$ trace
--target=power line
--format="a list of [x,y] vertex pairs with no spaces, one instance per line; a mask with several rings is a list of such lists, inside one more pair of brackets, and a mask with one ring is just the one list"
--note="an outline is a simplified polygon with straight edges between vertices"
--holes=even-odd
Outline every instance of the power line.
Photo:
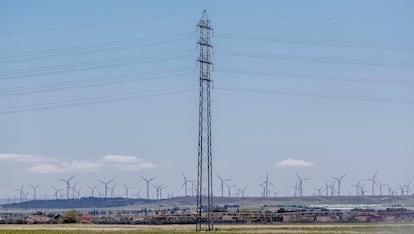
[[104,22],[93,23],[83,24],[64,26],[58,26],[45,28],[26,30],[7,32],[0,33],[0,36],[10,36],[24,34],[32,33],[49,32],[53,32],[65,30],[69,30],[83,28],[90,28],[110,25],[128,23],[147,21],[162,19],[167,18],[178,17],[190,15],[195,15],[199,13],[193,12],[188,12],[186,13],[180,13],[161,16],[156,16],[137,18],[122,19]]
[[414,68],[414,64],[398,63],[394,63],[379,61],[368,60],[358,59],[352,59],[333,57],[326,57],[304,56],[300,55],[280,54],[272,54],[251,52],[229,51],[215,51],[215,54],[220,55],[238,57],[244,57],[262,59],[268,59],[294,61],[301,61],[319,63],[330,63],[352,65],[379,66],[390,67],[410,68]]
[[[124,75],[120,75],[108,77],[104,77],[88,79],[57,82],[42,84],[33,85],[27,86],[21,86],[9,88],[0,89],[0,97],[5,97],[21,95],[28,94],[40,93],[44,93],[53,91],[68,90],[82,88],[98,87],[105,86],[123,84],[134,82],[150,81],[155,80],[168,79],[179,78],[183,75],[190,74],[190,71],[182,71],[180,72],[176,69],[175,73],[174,70],[166,71],[160,75],[155,72],[138,73],[134,74]],[[144,74],[146,76],[143,78]]]
[[261,17],[277,19],[295,20],[310,21],[339,22],[343,21],[344,22],[362,23],[377,24],[404,24],[409,25],[413,22],[405,21],[396,21],[385,19],[356,18],[337,17],[327,16],[305,16],[285,15],[273,13],[253,13],[241,12],[219,11],[214,11],[210,13],[212,14],[230,16],[255,17],[253,18]]
[[[409,80],[389,78],[374,78],[350,77],[346,77],[339,75],[332,75],[310,74],[301,73],[285,72],[278,72],[258,71],[254,71],[239,69],[227,69],[215,68],[215,72],[222,73],[232,74],[236,74],[241,75],[248,78],[252,78],[263,77],[271,79],[286,78],[309,80],[333,81],[350,82],[366,83],[375,84],[379,84],[404,85],[413,86],[414,82]],[[229,78],[224,76],[223,78]]]
[[321,46],[329,46],[342,47],[357,48],[380,49],[390,50],[413,51],[414,49],[410,45],[396,44],[387,43],[369,42],[351,41],[323,39],[305,38],[284,37],[280,37],[260,35],[239,34],[231,33],[225,33],[215,32],[215,38],[229,39],[244,40],[266,42],[272,42],[294,44],[316,45]]
[[39,67],[25,68],[27,69],[12,70],[0,72],[0,80],[5,80],[14,79],[37,76],[42,75],[47,75],[59,73],[63,73],[79,71],[83,71],[93,69],[102,69],[121,66],[132,65],[147,63],[159,62],[180,59],[192,56],[194,55],[188,51],[180,51],[172,53],[177,55],[172,55],[154,54],[148,55],[127,57],[98,60],[86,62],[57,65]]
[[50,58],[88,54],[103,52],[109,52],[113,50],[131,49],[135,48],[173,43],[180,42],[185,42],[186,39],[190,39],[194,38],[195,32],[188,32],[184,33],[172,35],[164,35],[157,37],[150,37],[144,38],[123,40],[103,42],[96,43],[83,45],[59,48],[48,49],[29,51],[18,52],[0,55],[0,63],[5,64],[25,61],[28,60]]
[[282,95],[291,96],[310,97],[320,98],[335,99],[347,100],[360,101],[372,102],[389,103],[413,104],[414,104],[414,99],[399,99],[393,98],[377,97],[355,96],[338,95],[330,94],[326,94],[308,93],[292,91],[279,91],[271,90],[251,89],[232,87],[215,87],[216,90],[236,92],[245,93],[265,94],[272,95]]
[[0,108],[0,114],[8,114],[15,113],[28,112],[42,110],[49,110],[53,109],[71,107],[107,103],[123,101],[134,99],[140,99],[145,98],[162,96],[185,93],[195,91],[194,86],[184,86],[180,87],[152,90],[141,92],[133,92],[114,95],[101,96],[88,98],[81,98],[62,101],[44,103],[36,104],[32,104],[16,106],[12,106]]

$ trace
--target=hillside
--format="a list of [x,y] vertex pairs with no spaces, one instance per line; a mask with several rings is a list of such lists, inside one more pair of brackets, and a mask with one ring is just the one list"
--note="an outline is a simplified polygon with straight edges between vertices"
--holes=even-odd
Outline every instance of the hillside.
[[[278,197],[266,198],[258,197],[236,198],[224,198],[218,197],[214,198],[214,203],[219,206],[230,205],[235,205],[243,208],[252,209],[256,209],[262,206],[286,206],[303,205],[307,206],[312,205],[387,205],[414,205],[414,196],[344,196],[336,197],[314,196],[307,196],[305,197]],[[5,204],[0,207],[3,209],[53,209],[98,208],[104,208],[127,207],[135,209],[150,208],[194,207],[196,202],[195,197],[178,197],[160,200],[133,199],[117,198],[99,198],[85,197],[87,198],[63,200],[45,200],[29,201],[21,203]]]

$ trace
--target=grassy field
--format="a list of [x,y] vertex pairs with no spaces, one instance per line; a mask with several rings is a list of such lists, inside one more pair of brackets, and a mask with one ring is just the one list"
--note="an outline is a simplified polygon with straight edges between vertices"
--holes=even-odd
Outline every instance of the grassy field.
[[[414,233],[414,223],[370,223],[368,224],[280,224],[258,225],[214,225],[215,232],[220,233],[408,233]],[[110,234],[114,234],[153,233],[194,233],[195,225],[189,225],[106,225],[80,224],[70,224],[68,225],[0,225],[0,233],[5,234],[15,234],[19,233],[26,234],[67,234],[71,233],[80,234],[101,233]]]

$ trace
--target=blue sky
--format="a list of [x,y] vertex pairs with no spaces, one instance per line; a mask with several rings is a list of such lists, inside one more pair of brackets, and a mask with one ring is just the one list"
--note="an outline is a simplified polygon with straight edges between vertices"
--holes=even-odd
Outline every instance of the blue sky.
[[[414,63],[413,2],[408,1],[117,1],[1,1],[0,6],[0,133],[0,176],[9,179],[0,181],[0,197],[16,195],[15,189],[22,183],[42,185],[38,194],[52,196],[51,184],[64,188],[57,179],[75,174],[84,195],[88,194],[87,185],[98,184],[97,179],[115,179],[118,194],[123,195],[122,183],[129,184],[144,193],[144,183],[139,177],[157,177],[154,183],[167,185],[168,194],[183,195],[181,171],[194,180],[196,173],[198,106],[197,36],[196,25],[203,9],[207,9],[214,30],[213,115],[213,153],[215,174],[232,179],[231,183],[241,187],[247,186],[249,195],[260,195],[261,189],[258,184],[264,181],[267,172],[280,195],[292,194],[290,188],[296,181],[296,173],[312,179],[304,184],[305,194],[310,194],[332,177],[346,173],[342,193],[354,192],[352,185],[371,176],[378,170],[378,178],[394,188],[413,179],[411,171],[414,160],[414,103],[413,86]],[[220,193],[216,179],[215,194]]]

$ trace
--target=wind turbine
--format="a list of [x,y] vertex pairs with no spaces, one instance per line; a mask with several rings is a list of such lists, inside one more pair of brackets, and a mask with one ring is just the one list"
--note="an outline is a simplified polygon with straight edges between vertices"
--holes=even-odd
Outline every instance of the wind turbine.
[[264,187],[264,197],[267,197],[265,198],[269,197],[269,185],[273,185],[274,186],[270,181],[269,183],[269,177],[267,172],[266,174],[266,178],[264,182],[259,185],[265,186]]
[[298,191],[298,182],[296,182],[294,186],[293,186],[290,188],[294,189],[294,197],[297,197]]
[[334,191],[335,193],[334,189],[336,181],[334,180],[332,184],[333,185],[328,186],[331,188],[331,195],[333,198],[334,194]]
[[20,203],[24,202],[23,201],[23,197],[24,191],[23,189],[25,184],[22,184],[20,188],[16,189],[16,191],[20,192]]
[[91,193],[91,197],[94,197],[94,192],[97,187],[96,185],[94,186],[86,186],[90,189]]
[[140,197],[141,190],[140,190],[135,194],[132,195],[136,196],[137,199],[141,198]]
[[10,196],[8,191],[6,191],[7,201],[7,203],[10,203]]
[[[76,194],[76,198],[79,199],[80,199],[81,196],[80,193],[82,189],[82,187],[81,187],[78,189],[77,190],[75,185],[73,189],[73,190]],[[75,199],[75,195],[73,198]]]
[[193,198],[194,194],[194,186],[195,180],[189,180],[187,181],[191,183],[191,195]]
[[162,193],[163,189],[166,189],[167,187],[163,185],[159,185],[158,188],[159,186],[160,198],[161,200],[162,198]]
[[129,193],[129,189],[133,189],[135,187],[128,187],[124,182],[123,186],[124,184],[125,192],[125,196],[127,200],[129,196],[128,197]]
[[185,192],[184,196],[187,197],[187,190],[188,192],[187,185],[188,181],[183,172],[182,171],[182,175],[184,179],[184,183],[182,184],[181,188],[184,187]]
[[331,177],[338,182],[338,189],[337,193],[339,197],[340,196],[341,184],[342,179],[347,175],[345,174],[340,177],[336,177],[332,176]]
[[300,177],[297,173],[296,176],[297,176],[299,180],[298,187],[299,193],[299,197],[302,197],[303,195],[303,181],[310,180],[310,178],[304,178]]
[[379,193],[382,197],[383,193],[383,188],[387,186],[389,184],[385,184],[381,183],[377,178],[377,183],[379,187]]
[[406,189],[407,196],[409,196],[410,187],[411,183],[411,181],[409,181],[409,183],[405,185],[404,184],[404,188]]
[[318,194],[318,196],[322,196],[323,185],[322,187],[316,188],[315,189],[317,190]]
[[364,185],[360,185],[361,195],[364,196],[365,195],[365,191],[366,193],[367,191],[365,188],[366,184],[362,184]]
[[242,189],[239,188],[238,190],[241,194],[241,197],[244,198],[245,196],[244,197],[245,193],[245,192],[247,188],[247,186],[246,186]]
[[58,189],[53,185],[51,185],[54,191],[54,195],[56,200],[58,200],[58,193],[63,189]]
[[329,196],[329,185],[326,179],[325,182],[325,186],[326,196]]
[[159,194],[160,190],[159,186],[155,185],[151,185],[156,189],[156,200],[160,199],[159,198]]
[[77,184],[78,186],[78,182],[76,182],[72,187],[72,199],[75,199],[75,195],[77,190],[76,189]]
[[146,185],[147,189],[147,192],[146,190],[147,194],[147,201],[149,198],[149,185],[152,180],[156,179],[156,177],[154,177],[149,179],[142,176],[140,177],[145,181],[147,186]]
[[358,196],[360,195],[360,181],[358,181],[358,183],[354,185],[351,185],[356,188],[356,190],[355,195]]
[[27,201],[27,197],[29,193],[29,191],[25,192],[23,190],[24,200],[25,201]]
[[376,179],[378,172],[376,172],[372,178],[366,179],[367,181],[371,181],[372,183],[372,196],[376,195],[375,194],[375,189]]
[[220,184],[221,190],[221,195],[223,199],[224,197],[224,183],[231,180],[232,179],[224,179],[218,175],[217,176],[221,182],[221,186]]
[[115,180],[113,179],[111,179],[107,181],[99,180],[97,180],[105,186],[105,198],[107,198],[108,190],[108,184],[109,184]]
[[70,182],[74,177],[76,175],[73,175],[67,179],[64,179],[60,178],[58,179],[66,183],[67,187],[66,185],[67,189],[67,199],[69,199],[70,183]]
[[405,190],[405,186],[404,186],[400,184],[399,183],[400,195],[403,196],[404,196]]
[[41,185],[33,185],[29,184],[29,186],[33,188],[33,200],[36,201],[36,196],[37,188],[41,187],[39,186]]
[[237,185],[233,185],[225,184],[228,189],[228,196],[230,199],[231,195],[231,189],[235,187]]
[[114,184],[111,188],[110,186],[111,194],[111,198],[114,197],[114,188],[115,188],[117,184]]
[[261,192],[261,196],[264,197],[265,195],[265,188],[263,184],[258,184],[262,189],[263,187],[263,191]]
[[389,196],[394,195],[394,192],[392,187],[390,186],[387,187],[388,193],[388,195],[391,195]]

